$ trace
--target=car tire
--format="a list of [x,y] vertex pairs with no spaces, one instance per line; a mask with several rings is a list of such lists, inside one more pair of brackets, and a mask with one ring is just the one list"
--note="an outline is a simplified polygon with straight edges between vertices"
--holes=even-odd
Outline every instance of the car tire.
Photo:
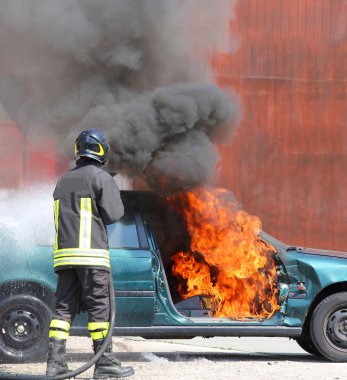
[[311,335],[314,346],[320,351],[323,356],[332,361],[339,362],[347,362],[347,292],[342,292],[333,294],[322,301],[320,303],[313,312],[311,322]]
[[6,362],[18,363],[37,360],[42,358],[46,354],[48,346],[48,333],[51,316],[50,308],[42,301],[38,298],[32,295],[24,294],[17,294],[19,295],[10,296],[1,301],[0,306],[0,355],[1,361]]
[[295,338],[296,341],[301,348],[308,353],[317,356],[322,356],[322,355],[318,349],[317,349],[312,340],[312,339],[309,334],[305,333],[299,337]]

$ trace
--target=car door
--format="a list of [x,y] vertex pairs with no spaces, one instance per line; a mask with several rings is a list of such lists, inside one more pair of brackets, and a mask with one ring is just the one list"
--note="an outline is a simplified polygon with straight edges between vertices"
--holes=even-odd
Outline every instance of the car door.
[[115,294],[116,304],[116,326],[122,327],[131,326],[151,326],[154,318],[155,301],[154,274],[152,267],[152,262],[153,256],[149,247],[141,216],[130,209],[126,209],[125,214],[119,221],[112,225],[108,226],[108,232],[110,251],[110,256]]

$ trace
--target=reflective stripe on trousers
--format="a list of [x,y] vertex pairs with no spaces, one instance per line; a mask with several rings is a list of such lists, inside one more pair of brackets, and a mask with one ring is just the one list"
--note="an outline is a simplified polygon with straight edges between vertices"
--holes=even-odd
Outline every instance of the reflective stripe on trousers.
[[88,329],[93,340],[97,340],[104,339],[107,335],[109,328],[109,322],[89,322],[88,325]]
[[65,321],[56,319],[52,319],[50,326],[49,334],[49,338],[63,339],[66,340],[69,336],[70,327],[70,323]]

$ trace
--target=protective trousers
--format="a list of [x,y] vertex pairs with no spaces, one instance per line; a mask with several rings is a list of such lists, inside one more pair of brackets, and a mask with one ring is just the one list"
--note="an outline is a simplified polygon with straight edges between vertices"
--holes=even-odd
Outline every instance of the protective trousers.
[[58,281],[56,293],[56,302],[55,311],[51,322],[49,336],[51,338],[62,339],[66,340],[69,335],[70,326],[78,310],[81,299],[88,312],[88,328],[93,340],[103,339],[107,334],[109,326],[109,314],[110,310],[109,293],[109,286],[110,274],[107,270],[97,269],[72,268],[58,271]]

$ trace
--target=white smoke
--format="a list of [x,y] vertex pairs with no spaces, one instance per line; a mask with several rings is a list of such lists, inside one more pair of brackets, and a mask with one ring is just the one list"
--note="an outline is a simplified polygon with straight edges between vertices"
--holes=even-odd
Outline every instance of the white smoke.
[[33,242],[45,245],[53,245],[54,235],[53,210],[52,201],[53,203],[52,193],[54,186],[38,186],[24,190],[9,192],[6,198],[0,199],[0,224],[1,242],[3,249],[7,244],[24,244],[26,250]]

